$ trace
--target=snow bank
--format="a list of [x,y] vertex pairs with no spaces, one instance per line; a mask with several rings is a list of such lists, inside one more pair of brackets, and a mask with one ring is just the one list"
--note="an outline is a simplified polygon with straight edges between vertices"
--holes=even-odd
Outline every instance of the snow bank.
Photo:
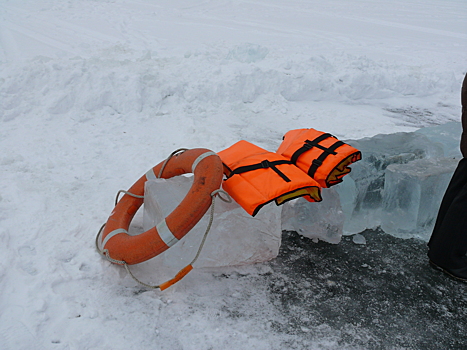
[[[20,6],[11,1],[2,1],[0,17],[0,171],[0,349],[117,349],[140,348],[175,349],[231,349],[238,348],[277,349],[286,347],[298,336],[307,348],[334,349],[343,344],[331,329],[326,328],[321,339],[278,332],[272,325],[282,322],[281,306],[270,302],[270,287],[258,282],[256,276],[273,273],[266,263],[233,270],[193,271],[180,283],[163,293],[143,290],[120,268],[102,259],[94,250],[94,235],[111,212],[116,191],[127,188],[150,168],[180,147],[206,147],[218,152],[242,138],[270,150],[277,149],[283,134],[290,129],[311,127],[333,133],[341,139],[359,139],[379,134],[413,130],[425,126],[459,119],[459,87],[465,71],[465,5],[455,1],[426,1],[422,9],[417,1],[406,1],[404,16],[391,4],[360,1],[310,2],[257,1],[238,4],[228,1],[197,3],[181,0],[155,4],[143,1],[87,1],[27,0]],[[149,282],[162,280],[164,273],[141,263],[134,272]]]

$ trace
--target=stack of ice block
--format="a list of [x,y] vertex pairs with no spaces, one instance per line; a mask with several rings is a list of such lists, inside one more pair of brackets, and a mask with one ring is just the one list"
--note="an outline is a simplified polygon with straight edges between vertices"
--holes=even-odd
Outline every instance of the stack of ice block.
[[358,233],[368,228],[382,227],[385,232],[403,238],[417,237],[425,240],[429,239],[439,205],[450,178],[460,158],[459,143],[462,128],[459,122],[453,122],[442,125],[424,128],[411,132],[382,135],[347,142],[362,151],[363,159],[352,166],[352,171],[337,188],[345,216],[344,234]]

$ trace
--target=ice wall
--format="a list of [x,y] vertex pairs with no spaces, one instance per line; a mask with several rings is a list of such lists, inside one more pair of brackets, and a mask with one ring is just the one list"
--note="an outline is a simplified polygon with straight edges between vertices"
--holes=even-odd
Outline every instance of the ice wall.
[[352,166],[352,171],[336,189],[339,194],[345,218],[344,225],[344,234],[350,234],[360,232],[367,228],[382,227],[387,233],[404,238],[417,237],[428,241],[442,197],[454,170],[461,157],[459,149],[459,141],[462,128],[459,122],[452,122],[442,125],[424,128],[413,132],[379,135],[359,140],[347,140],[348,143],[362,151],[363,159]]

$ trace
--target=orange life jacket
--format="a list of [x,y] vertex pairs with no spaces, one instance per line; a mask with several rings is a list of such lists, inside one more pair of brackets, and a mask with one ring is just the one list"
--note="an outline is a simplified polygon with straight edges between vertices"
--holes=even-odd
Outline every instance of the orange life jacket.
[[280,146],[276,152],[288,159],[294,164],[318,182],[320,186],[326,188],[332,186],[341,182],[343,177],[351,171],[349,165],[361,159],[361,152],[355,148],[339,140],[330,134],[315,130],[316,129],[300,129],[292,130],[286,133]]
[[310,202],[321,201],[319,184],[285,158],[277,153],[267,151],[242,139],[230,147],[218,153],[224,165],[224,173],[227,177],[223,182],[223,189],[229,193],[231,197],[251,215],[255,216],[262,206],[274,200],[278,206],[289,200],[303,196]]

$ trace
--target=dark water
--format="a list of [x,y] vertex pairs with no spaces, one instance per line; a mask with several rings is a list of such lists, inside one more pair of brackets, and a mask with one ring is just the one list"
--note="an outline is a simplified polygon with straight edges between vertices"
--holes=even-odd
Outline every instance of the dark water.
[[452,280],[429,266],[426,256],[427,248],[425,243],[417,240],[398,239],[378,231],[365,231],[366,245],[358,245],[352,242],[352,237],[343,237],[341,244],[314,243],[293,232],[284,232],[282,246],[278,258],[269,263],[275,272],[262,278],[267,278],[270,300],[282,314],[285,321],[272,323],[272,329],[276,332],[295,336],[283,347],[293,349],[303,349],[321,338],[331,338],[341,349],[467,349],[467,284]]

